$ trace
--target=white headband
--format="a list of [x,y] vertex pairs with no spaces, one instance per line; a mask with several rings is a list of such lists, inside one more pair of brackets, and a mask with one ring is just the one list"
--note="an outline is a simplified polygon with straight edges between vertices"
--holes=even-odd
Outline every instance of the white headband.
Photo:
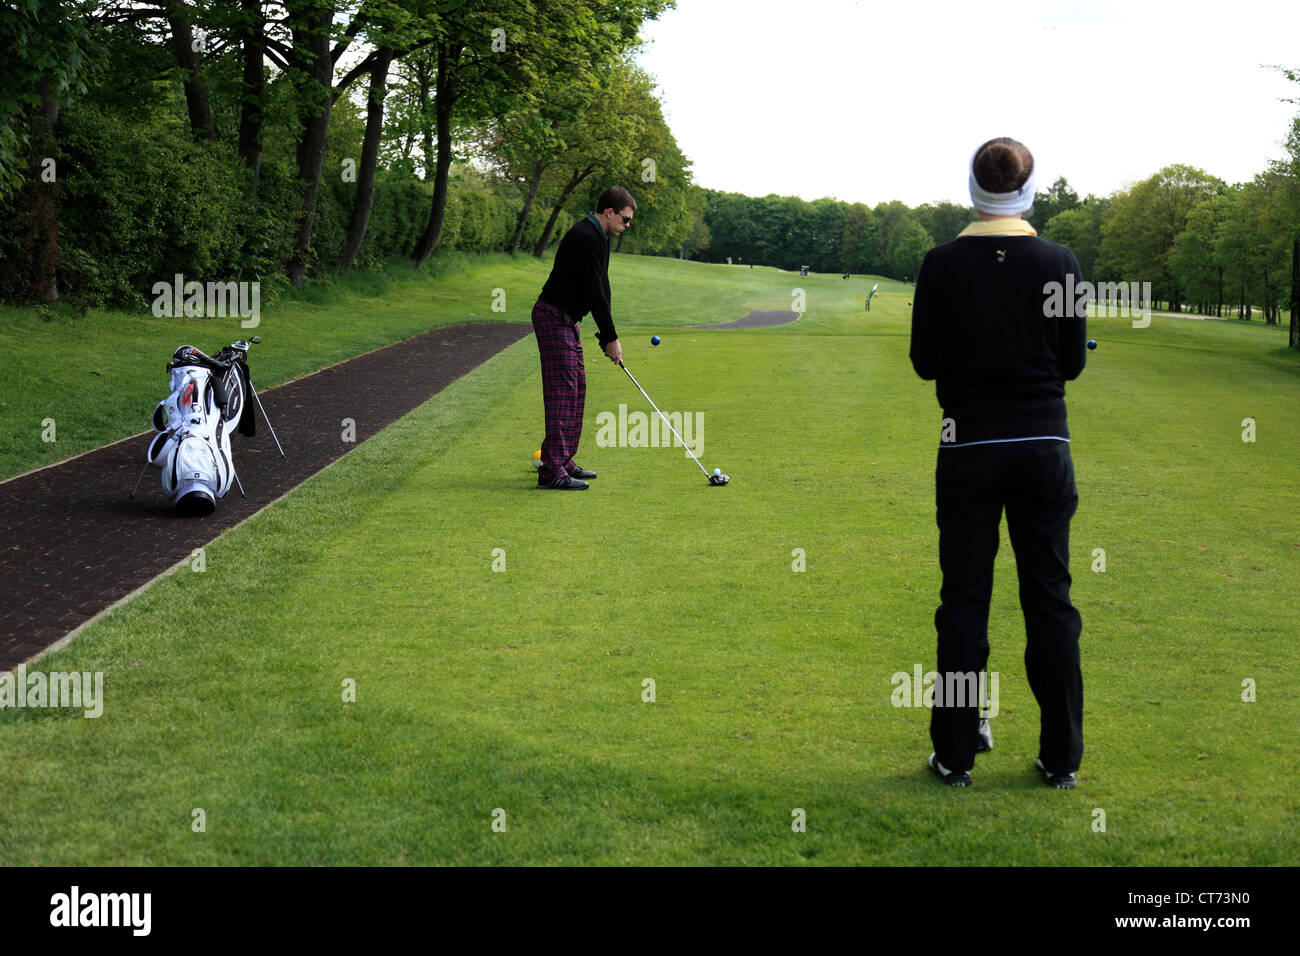
[[1030,175],[1019,190],[1003,193],[995,193],[985,190],[977,183],[974,171],[974,154],[970,165],[969,188],[973,206],[978,211],[997,216],[1013,216],[1028,211],[1033,204],[1035,193],[1035,170],[1031,169]]

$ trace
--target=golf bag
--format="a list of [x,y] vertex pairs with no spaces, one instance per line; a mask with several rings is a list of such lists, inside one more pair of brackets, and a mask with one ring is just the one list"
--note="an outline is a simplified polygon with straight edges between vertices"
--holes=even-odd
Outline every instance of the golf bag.
[[236,430],[249,437],[255,433],[255,419],[250,403],[251,388],[245,350],[230,346],[211,358],[189,345],[177,349],[169,366],[171,393],[155,407],[152,420],[156,435],[147,449],[147,462],[162,471],[162,490],[180,511],[190,514],[211,514],[218,499],[225,496],[236,476],[231,453],[230,434]]

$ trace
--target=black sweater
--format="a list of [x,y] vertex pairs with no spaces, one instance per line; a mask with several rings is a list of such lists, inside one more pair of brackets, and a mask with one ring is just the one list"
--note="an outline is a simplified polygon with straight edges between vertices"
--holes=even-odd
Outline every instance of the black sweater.
[[559,244],[550,275],[539,296],[542,301],[569,314],[577,322],[590,311],[598,326],[597,337],[602,348],[618,338],[611,316],[611,299],[608,273],[610,242],[603,229],[589,217],[585,217],[570,228]]
[[1071,288],[1083,281],[1077,261],[1068,248],[1029,235],[961,237],[930,250],[925,257],[915,286],[910,357],[918,376],[936,380],[937,396],[945,417],[955,421],[955,434],[947,438],[955,445],[992,440],[1057,436],[1068,439],[1064,381],[1076,379],[1084,367],[1086,354],[1086,320],[1074,301],[1064,317],[1048,317],[1046,283],[1058,282]]

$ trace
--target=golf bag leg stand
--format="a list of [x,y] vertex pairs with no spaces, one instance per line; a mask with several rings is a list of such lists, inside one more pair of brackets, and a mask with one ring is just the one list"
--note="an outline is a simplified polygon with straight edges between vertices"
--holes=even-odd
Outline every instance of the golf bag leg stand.
[[129,497],[134,498],[142,481],[145,474],[150,466],[150,465],[147,461]]
[[246,495],[241,482],[237,473],[232,466],[232,476],[241,494],[241,498],[246,497]]
[[280,453],[283,458],[287,458],[280,444],[269,419],[253,385],[250,377],[249,384],[249,389],[255,400],[265,420]]

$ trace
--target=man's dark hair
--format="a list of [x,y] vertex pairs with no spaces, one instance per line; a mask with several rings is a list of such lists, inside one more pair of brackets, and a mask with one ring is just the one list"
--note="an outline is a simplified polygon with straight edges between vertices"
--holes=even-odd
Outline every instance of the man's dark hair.
[[1026,183],[1033,169],[1034,163],[1032,155],[1025,145],[1008,137],[1000,137],[984,143],[977,151],[972,165],[976,181],[981,188],[993,193],[1007,193],[1016,191]]
[[601,194],[597,203],[596,211],[598,215],[607,209],[611,209],[617,212],[629,207],[635,210],[636,202],[628,191],[620,186],[611,186]]

